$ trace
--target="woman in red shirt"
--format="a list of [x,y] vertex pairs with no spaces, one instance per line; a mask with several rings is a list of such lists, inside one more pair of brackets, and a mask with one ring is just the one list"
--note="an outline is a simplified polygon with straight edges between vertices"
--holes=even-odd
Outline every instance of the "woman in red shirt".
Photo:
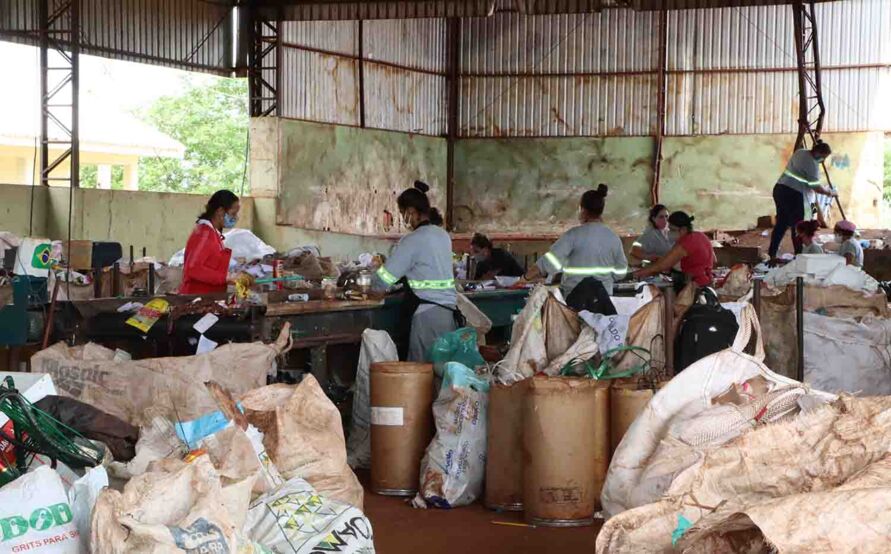
[[235,227],[240,206],[238,196],[227,190],[220,190],[213,194],[206,205],[205,210],[199,217],[186,245],[185,251],[182,283],[179,290],[180,294],[202,294],[226,292],[227,284],[233,282],[236,276],[228,272],[232,251],[224,246],[223,230]]
[[668,219],[670,230],[678,235],[675,245],[668,254],[646,268],[635,271],[635,276],[642,278],[668,271],[678,263],[687,280],[694,282],[700,287],[713,285],[713,270],[716,259],[711,242],[705,234],[693,230],[693,217],[680,210],[671,214]]

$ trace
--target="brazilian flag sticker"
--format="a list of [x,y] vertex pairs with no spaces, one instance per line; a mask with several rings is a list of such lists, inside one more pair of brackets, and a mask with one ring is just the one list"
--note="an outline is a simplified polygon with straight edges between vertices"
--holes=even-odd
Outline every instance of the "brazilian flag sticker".
[[45,243],[36,246],[34,250],[31,262],[32,267],[39,269],[49,269],[51,264],[51,244]]

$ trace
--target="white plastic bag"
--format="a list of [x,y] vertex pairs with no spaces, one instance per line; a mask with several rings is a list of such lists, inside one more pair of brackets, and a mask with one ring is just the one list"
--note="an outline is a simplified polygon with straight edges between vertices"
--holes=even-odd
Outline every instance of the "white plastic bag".
[[337,552],[343,554],[374,554],[373,534],[371,524],[358,508],[319,495],[305,480],[296,477],[287,481],[277,490],[258,499],[251,504],[244,527],[244,533],[252,541],[279,554],[312,554],[324,552]]
[[352,410],[351,425],[347,442],[348,464],[355,469],[370,467],[371,460],[370,439],[370,366],[375,362],[398,361],[398,353],[396,345],[386,331],[366,329],[363,333],[356,378],[353,388],[354,392]]
[[433,411],[437,432],[427,449],[421,464],[419,493],[412,502],[416,507],[425,508],[429,504],[439,508],[451,508],[471,504],[481,495],[486,465],[486,430],[489,382],[474,375],[472,370],[458,363],[451,362],[446,365],[443,383],[438,397],[433,406]]
[[224,246],[232,250],[232,259],[244,258],[246,262],[262,259],[264,257],[275,253],[275,248],[265,243],[251,231],[247,229],[236,228],[224,233]]
[[71,506],[62,482],[57,473],[48,467],[42,466],[26,474],[0,489],[0,553],[5,554],[25,552],[40,554],[78,554],[87,552],[81,545]]
[[597,333],[597,342],[600,353],[604,353],[610,350],[624,345],[630,321],[630,315],[613,315],[609,316],[601,314],[595,314],[587,311],[583,311],[578,315]]
[[69,501],[72,509],[73,519],[78,531],[81,545],[84,552],[92,552],[90,545],[91,518],[93,508],[101,491],[108,486],[108,476],[104,466],[98,466],[87,471],[84,476],[73,483],[71,488],[68,492]]

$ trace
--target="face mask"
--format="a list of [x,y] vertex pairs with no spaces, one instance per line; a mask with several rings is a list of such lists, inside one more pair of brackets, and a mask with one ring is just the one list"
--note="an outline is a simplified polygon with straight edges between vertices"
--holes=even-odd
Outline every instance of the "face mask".
[[237,221],[237,217],[232,215],[228,213],[224,213],[224,217],[223,228],[230,229],[236,226]]

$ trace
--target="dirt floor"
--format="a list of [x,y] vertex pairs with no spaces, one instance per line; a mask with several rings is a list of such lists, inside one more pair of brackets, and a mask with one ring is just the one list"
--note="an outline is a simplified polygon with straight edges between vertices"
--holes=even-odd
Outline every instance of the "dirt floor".
[[410,508],[405,499],[375,495],[366,488],[365,513],[372,523],[376,551],[380,554],[441,554],[484,553],[488,554],[509,553],[592,553],[600,521],[589,527],[566,529],[501,525],[492,522],[522,523],[522,513],[498,513],[486,509],[479,503],[466,507],[449,510],[422,510]]

